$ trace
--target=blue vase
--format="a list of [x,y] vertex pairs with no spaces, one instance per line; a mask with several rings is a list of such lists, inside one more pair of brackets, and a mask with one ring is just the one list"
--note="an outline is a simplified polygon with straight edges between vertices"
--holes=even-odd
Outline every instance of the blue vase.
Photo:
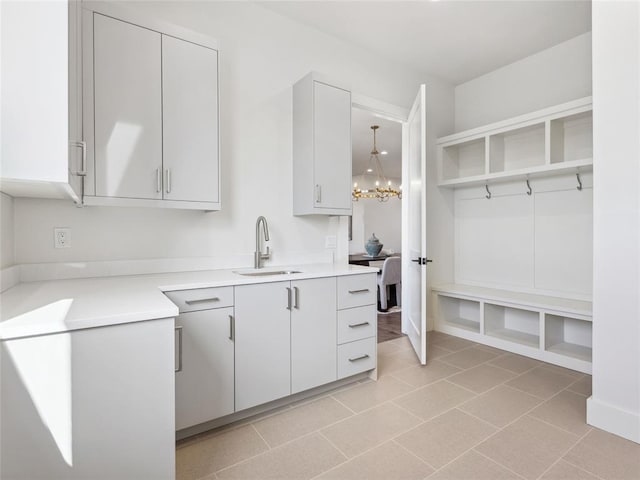
[[372,257],[375,257],[379,255],[383,247],[383,244],[381,244],[379,239],[373,233],[365,245],[365,248],[368,255]]

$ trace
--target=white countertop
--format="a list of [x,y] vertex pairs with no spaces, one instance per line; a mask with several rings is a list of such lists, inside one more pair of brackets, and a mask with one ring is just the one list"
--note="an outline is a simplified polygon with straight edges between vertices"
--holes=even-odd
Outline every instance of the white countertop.
[[177,316],[178,308],[162,293],[169,291],[283,281],[377,272],[375,268],[350,265],[322,264],[307,264],[293,266],[264,268],[260,271],[287,270],[299,270],[301,273],[255,277],[241,275],[235,272],[254,271],[246,268],[187,272],[46,281],[21,283],[0,294],[0,340],[47,334]]

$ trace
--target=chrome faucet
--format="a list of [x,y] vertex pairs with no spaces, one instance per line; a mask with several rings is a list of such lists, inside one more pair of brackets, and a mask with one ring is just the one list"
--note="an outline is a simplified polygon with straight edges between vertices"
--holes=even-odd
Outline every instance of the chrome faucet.
[[264,216],[259,216],[256,222],[256,250],[254,256],[254,267],[257,269],[262,268],[262,261],[270,258],[270,250],[268,246],[266,253],[262,253],[262,249],[260,239],[260,224],[262,223],[263,227],[264,237],[265,242],[269,241],[269,236],[267,220]]

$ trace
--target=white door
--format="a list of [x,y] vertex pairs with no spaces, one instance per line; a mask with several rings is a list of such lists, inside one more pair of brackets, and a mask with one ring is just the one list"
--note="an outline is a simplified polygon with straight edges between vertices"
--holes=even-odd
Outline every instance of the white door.
[[163,152],[164,184],[164,198],[172,200],[211,202],[219,202],[218,115],[218,56],[215,50],[169,36],[162,35]]
[[234,288],[236,321],[235,326],[235,410],[239,411],[290,395],[291,363],[290,302],[291,282],[286,282],[269,283],[238,286]]
[[319,82],[314,82],[314,163],[315,201],[314,205],[318,208],[323,208],[351,210],[351,102],[351,95],[349,91]]
[[176,414],[176,430],[182,429],[224,416],[234,412],[234,346],[232,325],[233,319],[233,307],[182,313],[176,319],[176,326],[182,328],[181,343],[178,347],[178,362],[175,380]]
[[337,380],[336,365],[337,360],[336,301],[336,277],[326,278],[310,279],[291,282],[291,286],[293,290],[293,303],[291,314],[291,393],[296,393]]
[[154,199],[163,198],[160,186],[162,163],[161,60],[161,37],[159,33],[95,13],[94,18],[93,35],[95,126],[95,160],[96,196]]
[[416,99],[409,114],[407,122],[403,124],[403,184],[402,242],[403,246],[402,269],[403,296],[402,301],[402,329],[408,336],[421,364],[426,364],[426,317],[427,313],[426,276],[426,119],[426,86],[421,85]]

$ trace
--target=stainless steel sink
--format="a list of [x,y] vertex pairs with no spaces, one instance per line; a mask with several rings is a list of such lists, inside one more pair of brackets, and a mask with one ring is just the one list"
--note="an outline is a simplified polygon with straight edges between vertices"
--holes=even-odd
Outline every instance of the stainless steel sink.
[[234,273],[245,276],[264,276],[285,275],[298,273],[302,272],[295,270],[279,270],[275,271],[244,271],[246,272],[239,271],[235,271]]

